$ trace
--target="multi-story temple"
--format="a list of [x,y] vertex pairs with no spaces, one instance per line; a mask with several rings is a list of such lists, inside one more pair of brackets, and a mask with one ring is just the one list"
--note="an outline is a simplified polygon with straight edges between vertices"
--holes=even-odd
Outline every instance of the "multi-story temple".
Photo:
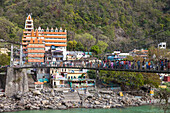
[[[46,30],[43,29],[42,30],[40,26],[38,29],[34,30],[33,20],[30,13],[26,19],[25,24],[25,29],[23,33],[22,43],[23,47],[23,51],[25,59],[24,58],[24,63],[27,62],[44,62],[49,60],[49,58],[51,62],[54,62],[58,60],[66,60],[66,54],[67,38],[67,34],[66,30],[62,30],[62,28],[58,29],[57,26],[55,29],[51,28],[50,30],[47,26]],[[52,54],[56,54],[54,55],[52,57]],[[32,52],[35,51],[37,52]],[[48,54],[51,53],[50,55]],[[43,47],[44,49],[43,51]],[[34,55],[35,54],[37,55]],[[45,56],[46,55],[48,56]],[[36,59],[38,60],[35,60]]]
[[38,42],[37,38],[37,36],[33,42],[33,38],[31,38],[30,42],[27,46],[28,60],[29,63],[40,62],[44,62],[44,56],[45,50],[45,46],[42,41],[42,40],[41,38]]

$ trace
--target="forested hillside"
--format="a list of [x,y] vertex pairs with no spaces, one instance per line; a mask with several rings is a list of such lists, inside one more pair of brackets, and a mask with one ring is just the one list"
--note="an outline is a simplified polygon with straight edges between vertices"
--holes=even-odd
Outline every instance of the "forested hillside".
[[[146,48],[152,44],[156,46],[158,42],[166,41],[169,48],[170,46],[170,0],[0,0],[0,38],[16,39],[17,41],[22,35],[22,29],[24,29],[25,20],[28,13],[32,13],[32,16],[34,20],[34,26],[36,29],[39,25],[46,30],[47,25],[49,27],[62,27],[68,31],[68,40],[74,40],[78,47],[74,47],[70,41],[69,45],[69,49],[78,48],[83,49],[84,46],[88,46],[84,49],[90,50],[90,48],[86,48],[91,46],[93,51],[97,51],[97,49],[101,49],[106,52],[110,52],[116,49],[119,49],[125,51],[131,50],[133,48]],[[94,37],[93,44],[87,45],[82,44],[79,37],[83,37],[84,36]],[[152,34],[159,33],[156,35]],[[89,41],[85,43],[90,43]]]

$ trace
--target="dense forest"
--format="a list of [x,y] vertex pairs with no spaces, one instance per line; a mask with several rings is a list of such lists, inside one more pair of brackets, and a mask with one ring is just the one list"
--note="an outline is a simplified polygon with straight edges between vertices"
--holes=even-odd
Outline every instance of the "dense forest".
[[[111,52],[116,49],[121,50],[125,52],[131,50],[135,48],[147,48],[152,45],[157,46],[158,43],[165,40],[170,48],[170,0],[0,0],[0,38],[2,38],[19,41],[21,39],[26,17],[28,13],[32,13],[32,15],[34,22],[34,27],[36,28],[40,26],[46,30],[47,25],[49,27],[62,27],[68,31],[68,50],[82,50],[93,51],[97,53],[106,52]],[[82,40],[87,37],[89,37],[85,40]],[[87,41],[90,39],[92,41]]]

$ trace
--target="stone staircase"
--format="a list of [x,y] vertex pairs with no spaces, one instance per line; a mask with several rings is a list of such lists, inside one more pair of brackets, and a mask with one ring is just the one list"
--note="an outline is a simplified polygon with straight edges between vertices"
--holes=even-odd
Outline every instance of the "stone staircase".
[[63,96],[64,96],[64,102],[72,101],[73,103],[73,101],[76,102],[80,102],[81,101],[77,91],[73,92],[65,92]]

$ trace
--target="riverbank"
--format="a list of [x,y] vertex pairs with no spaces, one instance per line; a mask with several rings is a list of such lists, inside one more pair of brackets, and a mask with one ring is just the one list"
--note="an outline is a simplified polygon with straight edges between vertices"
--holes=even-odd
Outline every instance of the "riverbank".
[[[83,91],[69,92],[65,92],[60,90],[44,89],[40,91],[36,90],[35,90],[24,93],[19,92],[13,96],[12,97],[8,97],[4,96],[4,95],[0,97],[0,112],[22,111],[25,110],[37,110],[52,109],[56,109],[63,110],[71,108],[120,108],[130,106],[137,106],[151,104],[155,104],[159,102],[159,100],[157,99],[152,99],[148,96],[149,97],[143,97],[139,98],[132,95],[129,95],[127,94],[122,97],[118,95],[120,94],[115,94],[107,92],[91,93],[87,92],[86,94],[80,93]],[[65,96],[66,94],[64,93],[71,94],[76,96],[80,96],[76,99],[70,97],[69,101]],[[77,94],[79,95],[74,95]]]

